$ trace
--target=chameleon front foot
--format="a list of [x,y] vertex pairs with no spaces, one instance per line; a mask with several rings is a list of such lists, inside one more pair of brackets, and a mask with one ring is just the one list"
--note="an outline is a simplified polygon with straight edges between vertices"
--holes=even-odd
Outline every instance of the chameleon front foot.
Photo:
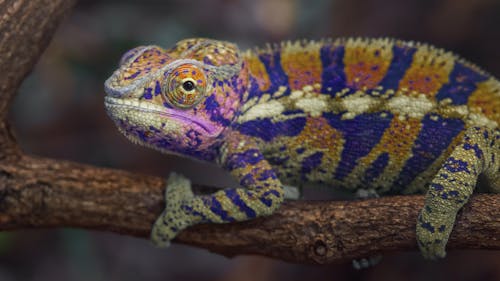
[[194,224],[193,218],[186,211],[184,206],[190,206],[190,202],[194,197],[191,188],[191,184],[189,180],[180,174],[171,173],[167,181],[168,188],[166,189],[165,194],[166,207],[162,213],[157,219],[153,226],[151,233],[151,239],[152,243],[159,247],[169,247],[171,239],[174,239],[179,232],[193,224]]

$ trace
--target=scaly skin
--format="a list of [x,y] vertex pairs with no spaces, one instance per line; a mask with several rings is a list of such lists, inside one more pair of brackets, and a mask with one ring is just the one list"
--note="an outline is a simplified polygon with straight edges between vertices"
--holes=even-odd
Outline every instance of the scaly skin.
[[106,109],[121,131],[132,141],[168,153],[173,153],[219,164],[239,180],[240,186],[219,191],[211,195],[193,196],[188,180],[175,174],[170,177],[165,210],[152,229],[152,242],[165,246],[184,228],[197,223],[223,223],[246,220],[273,213],[284,199],[283,186],[314,182],[351,190],[373,189],[379,194],[406,194],[427,191],[426,201],[417,223],[417,241],[424,256],[431,259],[445,256],[445,247],[458,211],[470,198],[480,174],[485,176],[493,192],[500,192],[499,160],[500,156],[500,83],[494,78],[453,54],[427,45],[388,39],[340,39],[333,41],[283,43],[279,45],[242,53],[233,43],[205,39],[187,39],[166,50],[156,46],[138,47],[126,53],[121,60],[119,68],[106,82]]

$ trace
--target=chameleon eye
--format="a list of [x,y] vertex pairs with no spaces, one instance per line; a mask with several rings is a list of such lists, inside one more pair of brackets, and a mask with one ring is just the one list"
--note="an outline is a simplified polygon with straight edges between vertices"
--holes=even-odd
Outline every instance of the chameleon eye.
[[182,86],[184,90],[188,92],[194,90],[195,88],[195,83],[192,81],[188,80],[184,82]]
[[172,71],[168,77],[166,86],[163,91],[168,103],[177,108],[184,109],[188,109],[193,107],[200,102],[205,95],[206,91],[206,77],[202,69],[192,64],[185,64],[179,66]]

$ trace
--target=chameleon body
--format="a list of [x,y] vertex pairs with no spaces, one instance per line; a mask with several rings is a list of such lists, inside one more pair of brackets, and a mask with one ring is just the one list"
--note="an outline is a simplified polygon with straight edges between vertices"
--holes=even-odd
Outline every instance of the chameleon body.
[[350,190],[373,189],[379,194],[402,194],[428,192],[416,225],[418,245],[426,258],[444,257],[446,244],[458,212],[471,196],[479,175],[484,175],[492,192],[500,192],[499,160],[500,156],[500,82],[479,68],[449,52],[424,44],[387,39],[364,39],[354,38],[309,42],[303,41],[282,43],[264,48],[241,52],[236,45],[227,42],[199,38],[180,41],[169,50],[155,46],[141,46],[124,53],[119,67],[105,83],[107,111],[120,130],[132,141],[158,150],[216,163],[231,173],[240,185],[207,195],[193,196],[188,180],[175,174],[170,177],[166,197],[166,208],[153,227],[151,236],[154,243],[165,246],[183,229],[196,223],[226,223],[246,220],[273,213],[284,199],[284,186],[312,182]]

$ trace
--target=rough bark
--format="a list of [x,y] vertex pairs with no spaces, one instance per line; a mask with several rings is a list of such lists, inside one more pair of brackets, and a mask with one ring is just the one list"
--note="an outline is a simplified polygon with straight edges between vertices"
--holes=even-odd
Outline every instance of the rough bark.
[[[47,44],[61,18],[73,6],[73,1],[63,0],[0,0],[0,133],[0,230],[14,230],[24,228],[63,227],[75,227],[108,231],[146,238],[154,218],[160,214],[164,202],[162,197],[165,181],[159,178],[65,161],[26,155],[21,151],[12,135],[7,119],[7,110],[14,95],[23,79],[31,70]],[[411,250],[416,249],[414,229],[417,213],[423,202],[423,196],[398,196],[370,200],[342,202],[288,202],[273,216],[242,223],[219,225],[201,225],[189,228],[178,237],[177,242],[198,246],[228,256],[243,254],[259,254],[300,263],[330,263],[358,257],[365,257],[384,252]],[[500,195],[476,195],[460,214],[449,244],[449,248],[471,249],[500,249]]]

